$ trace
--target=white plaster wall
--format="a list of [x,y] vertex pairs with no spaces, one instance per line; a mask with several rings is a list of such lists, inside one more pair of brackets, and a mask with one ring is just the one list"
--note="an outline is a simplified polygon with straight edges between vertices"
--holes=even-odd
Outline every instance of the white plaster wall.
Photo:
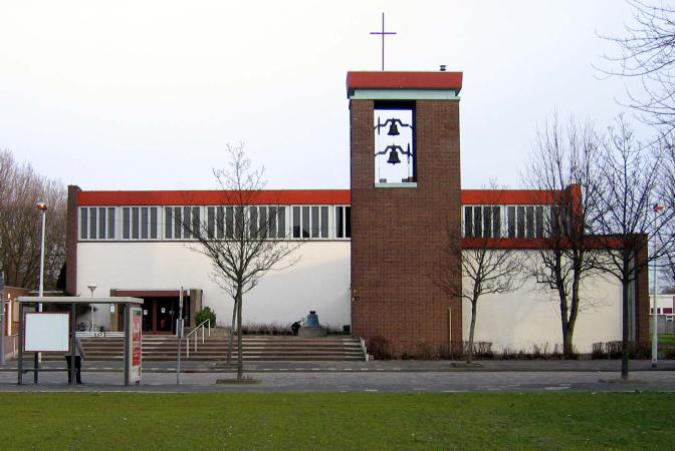
[[[177,290],[181,287],[203,289],[203,305],[216,310],[218,324],[230,324],[233,303],[211,279],[211,263],[207,257],[190,249],[185,242],[79,242],[78,247],[77,274],[78,295],[89,296],[87,285],[92,283],[97,285],[95,296],[108,296],[111,289],[134,290]],[[306,316],[310,310],[316,310],[322,324],[340,328],[350,323],[350,243],[346,241],[326,241],[304,243],[290,258],[299,260],[294,265],[288,268],[268,272],[261,280],[258,286],[244,296],[244,323],[275,323],[285,325]],[[104,306],[95,315],[95,324],[108,325],[110,315]]]
[[[504,349],[532,351],[533,345],[542,346],[547,345],[550,353],[556,344],[562,351],[562,337],[559,306],[556,293],[544,285],[530,279],[517,291],[505,294],[483,296],[479,299],[474,341],[493,342],[492,351],[500,351]],[[620,340],[622,323],[621,302],[621,284],[611,277],[598,275],[583,281],[581,288],[582,307],[577,320],[573,340],[577,353],[591,353],[593,343]],[[471,315],[471,303],[467,300],[463,300],[463,339],[468,341]],[[529,250],[530,261],[536,261],[536,256]],[[463,283],[466,288],[471,281],[465,277]]]

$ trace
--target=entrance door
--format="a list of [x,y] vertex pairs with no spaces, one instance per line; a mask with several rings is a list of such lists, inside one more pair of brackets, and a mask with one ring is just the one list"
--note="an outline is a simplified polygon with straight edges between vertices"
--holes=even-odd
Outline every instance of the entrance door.
[[174,324],[175,308],[178,307],[173,305],[178,303],[177,301],[171,298],[160,298],[155,303],[156,316],[155,332],[160,333],[170,333],[174,331]]

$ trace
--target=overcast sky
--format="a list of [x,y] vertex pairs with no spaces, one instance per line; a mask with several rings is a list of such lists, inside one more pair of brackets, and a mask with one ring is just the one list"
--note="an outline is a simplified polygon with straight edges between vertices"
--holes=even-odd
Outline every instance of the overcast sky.
[[615,50],[597,34],[621,35],[631,12],[622,0],[518,1],[290,1],[282,2],[186,1],[44,2],[0,0],[0,149],[10,149],[17,159],[31,162],[40,173],[86,189],[206,189],[216,187],[210,168],[225,166],[224,145],[243,141],[254,164],[265,165],[269,188],[347,188],[349,184],[349,133],[345,78],[348,70],[380,70],[380,39],[368,33],[380,30],[381,11],[386,13],[386,28],[399,34],[386,40],[386,70],[436,71],[441,63],[464,74],[460,113],[463,188],[484,186],[491,179],[517,188],[538,126],[556,109],[562,117],[571,113],[604,128],[623,107],[625,80],[604,78],[591,64],[605,64],[601,56]]

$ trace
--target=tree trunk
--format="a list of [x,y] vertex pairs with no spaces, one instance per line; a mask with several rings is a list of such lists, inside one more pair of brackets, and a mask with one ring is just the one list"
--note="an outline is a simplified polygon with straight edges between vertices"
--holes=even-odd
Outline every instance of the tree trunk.
[[227,364],[229,365],[231,362],[232,351],[233,345],[233,338],[235,333],[236,321],[236,317],[238,302],[237,300],[239,295],[235,295],[235,300],[232,313],[231,330],[230,328],[227,356]]
[[470,331],[468,344],[467,357],[467,363],[472,363],[474,334],[476,319],[476,307],[478,299],[476,298],[472,300],[471,317]]
[[624,277],[622,281],[622,294],[623,314],[622,337],[621,373],[621,378],[627,381],[629,374],[628,364],[629,330],[629,317],[630,313],[629,298],[629,282],[627,277],[625,276],[626,272],[625,269],[628,263],[624,262]]
[[237,321],[238,325],[237,329],[238,333],[237,342],[238,351],[237,374],[237,378],[238,380],[242,379],[243,375],[243,357],[242,334],[242,296],[240,291],[238,295],[237,310]]
[[576,267],[573,276],[573,281],[570,294],[571,298],[571,304],[569,308],[569,316],[562,321],[565,323],[563,334],[563,353],[565,357],[570,357],[574,355],[574,350],[573,339],[576,320],[578,315],[578,311],[580,302],[579,296],[580,274],[580,270]]

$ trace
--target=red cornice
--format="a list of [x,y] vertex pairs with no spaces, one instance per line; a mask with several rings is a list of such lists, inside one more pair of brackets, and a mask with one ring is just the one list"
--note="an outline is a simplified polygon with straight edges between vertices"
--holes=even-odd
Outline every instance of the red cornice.
[[[78,205],[83,206],[149,205],[221,205],[238,203],[233,201],[236,193],[218,190],[210,191],[80,191],[77,195]],[[265,190],[254,194],[246,203],[256,205],[326,204],[337,205],[350,203],[350,190]]]
[[381,72],[348,72],[347,77],[347,91],[357,89],[433,89],[460,90],[462,86],[462,72]]
[[[218,190],[200,191],[77,191],[77,205],[82,206],[154,205],[216,205],[231,204],[235,193]],[[461,205],[549,205],[555,203],[556,193],[561,193],[565,191],[525,190],[461,190]],[[260,205],[304,205],[315,204],[341,205],[350,203],[350,190],[266,190],[255,194],[249,203]],[[575,202],[580,202],[580,192],[575,185],[567,189],[572,192],[572,196]]]
[[531,205],[535,204],[549,205],[554,203],[554,192],[545,190],[462,190],[461,195],[461,203],[464,205],[507,205],[511,204],[520,205]]

